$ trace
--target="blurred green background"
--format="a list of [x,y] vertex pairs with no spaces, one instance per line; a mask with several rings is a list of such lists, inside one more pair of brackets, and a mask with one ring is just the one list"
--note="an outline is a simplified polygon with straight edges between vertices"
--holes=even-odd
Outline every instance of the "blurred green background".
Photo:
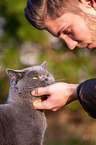
[[[19,69],[34,65],[40,64],[44,61],[47,61],[47,69],[55,76],[56,82],[63,81],[70,83],[79,83],[85,80],[96,76],[96,49],[90,50],[77,48],[72,51],[69,50],[66,45],[63,41],[52,36],[48,33],[44,31],[37,30],[30,25],[27,21],[24,16],[24,8],[27,2],[23,0],[4,0],[0,2],[0,103],[6,103],[10,85],[9,83],[9,79],[6,73],[6,68]],[[79,102],[77,101],[72,103],[65,107],[55,112],[49,111],[45,111],[48,125],[47,129],[45,134],[44,145],[96,145],[96,123],[95,119],[91,118],[87,114],[82,108]]]

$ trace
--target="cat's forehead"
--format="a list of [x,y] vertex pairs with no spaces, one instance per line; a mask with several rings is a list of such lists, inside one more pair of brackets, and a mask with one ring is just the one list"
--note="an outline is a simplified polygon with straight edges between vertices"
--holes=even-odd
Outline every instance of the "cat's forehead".
[[46,69],[40,66],[34,66],[32,67],[26,68],[22,71],[29,72],[34,71],[40,73],[44,73],[48,72]]

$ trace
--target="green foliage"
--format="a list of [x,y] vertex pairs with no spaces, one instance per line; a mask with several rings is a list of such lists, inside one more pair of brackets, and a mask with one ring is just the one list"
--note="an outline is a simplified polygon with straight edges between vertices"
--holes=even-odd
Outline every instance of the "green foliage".
[[8,66],[9,67],[14,69],[18,68],[18,67],[20,63],[18,52],[15,48],[10,47],[8,48],[7,49],[3,51],[2,56],[2,65],[5,70]]
[[[50,70],[53,74],[55,76],[56,80],[64,79],[63,82],[64,80],[70,83],[79,83],[84,80],[92,77],[95,77],[95,69],[93,63],[94,65],[93,58],[96,56],[94,55],[90,55],[91,53],[91,51],[87,52],[87,50],[78,50],[79,52],[80,53],[76,54],[72,52],[69,54],[67,54],[67,57],[63,59],[63,60],[59,62],[55,62],[51,57],[45,54],[45,53],[40,56],[42,57],[40,57],[42,61],[46,60],[48,64],[48,66]],[[62,56],[62,53],[61,54]]]
[[[86,145],[86,142],[81,141],[74,139],[72,140],[70,140],[66,142],[64,141],[56,141],[52,143],[52,142],[48,144],[43,144],[46,145]],[[88,144],[87,143],[87,145],[88,145]]]
[[17,0],[18,1],[12,0],[14,1],[9,0],[5,0],[0,2],[1,15],[4,19],[5,17],[6,24],[5,22],[4,28],[5,32],[4,35],[4,39],[6,39],[6,41],[10,39],[10,38],[14,38],[18,40],[18,41],[31,40],[41,43],[45,40],[45,36],[46,37],[44,33],[41,33],[41,31],[37,30],[30,25],[25,18],[24,13],[24,8],[26,4],[26,2],[22,0],[21,1]]

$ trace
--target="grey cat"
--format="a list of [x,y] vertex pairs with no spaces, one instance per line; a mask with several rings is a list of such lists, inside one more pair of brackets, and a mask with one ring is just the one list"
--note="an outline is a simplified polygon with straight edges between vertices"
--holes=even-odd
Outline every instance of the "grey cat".
[[38,110],[38,111],[34,109],[34,108],[32,105],[32,100],[33,102],[36,98],[37,97],[33,97],[30,92],[36,88],[39,87],[43,87],[51,84],[54,83],[54,77],[45,69],[44,64],[36,66],[35,66],[23,69],[24,70],[16,70],[8,69],[6,70],[8,75],[10,78],[11,82],[9,94],[8,99],[6,104],[2,105],[0,105],[0,145],[42,145],[43,143],[44,133],[47,125],[46,123],[46,119],[43,111]]

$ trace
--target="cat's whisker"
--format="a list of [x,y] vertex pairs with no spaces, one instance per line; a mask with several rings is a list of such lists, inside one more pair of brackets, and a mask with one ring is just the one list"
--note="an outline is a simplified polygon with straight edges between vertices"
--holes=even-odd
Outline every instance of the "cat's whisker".
[[55,82],[64,81],[67,79],[57,79],[59,80],[55,80]]

